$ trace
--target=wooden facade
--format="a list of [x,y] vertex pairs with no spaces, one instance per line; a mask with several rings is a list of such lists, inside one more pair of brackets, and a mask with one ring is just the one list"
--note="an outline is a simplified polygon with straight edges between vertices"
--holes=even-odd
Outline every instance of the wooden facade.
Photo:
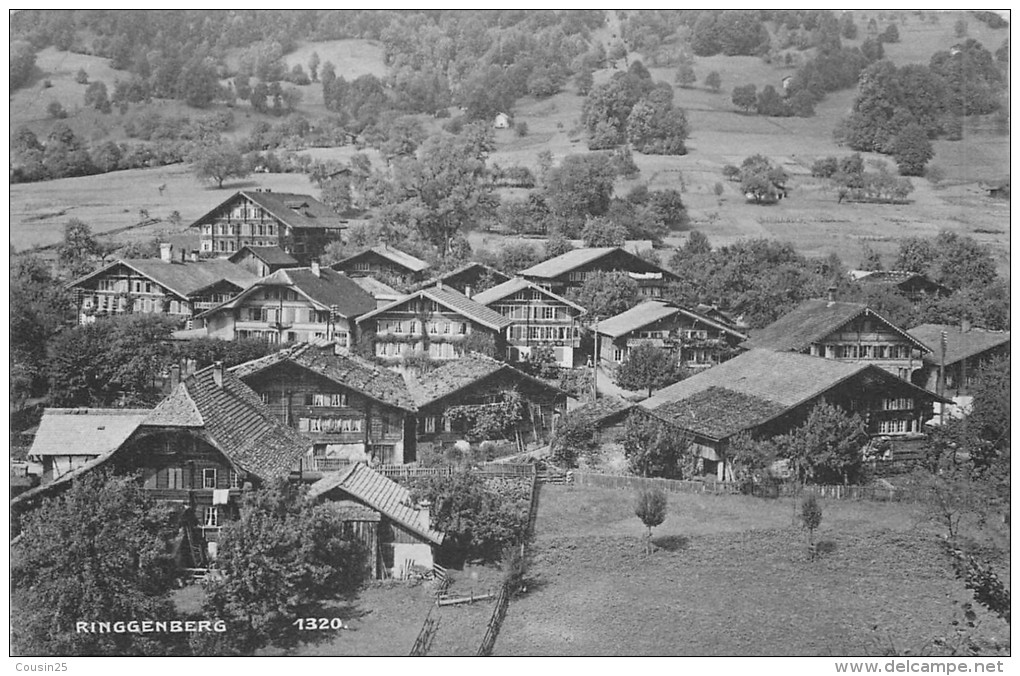
[[[621,248],[617,247],[609,250],[593,250],[599,253],[585,258],[586,249],[579,249],[542,263],[520,272],[521,276],[558,294],[564,295],[572,289],[579,289],[588,277],[596,272],[623,272],[629,275],[638,285],[641,298],[655,299],[663,297],[669,285],[678,279],[674,274]],[[562,264],[557,263],[558,259],[562,259]]]
[[720,363],[739,353],[739,344],[746,337],[733,331],[722,328],[717,324],[678,310],[668,316],[658,319],[618,336],[600,335],[599,352],[601,362],[618,365],[627,358],[631,350],[640,345],[649,344],[675,353],[678,363],[692,369],[704,369]]
[[348,463],[373,460],[387,465],[414,462],[413,415],[397,407],[387,405],[299,365],[285,362],[242,379],[256,392],[278,419],[308,438],[313,449],[312,468],[316,471],[335,471]]
[[909,381],[914,371],[922,367],[921,354],[916,343],[908,336],[873,315],[862,315],[855,318],[835,331],[812,342],[806,353],[815,356],[844,361],[872,363],[901,378]]
[[208,336],[228,340],[255,339],[276,344],[303,342],[319,339],[333,341],[349,349],[353,341],[353,321],[322,308],[295,289],[277,285],[264,285],[244,296],[233,308],[213,313],[205,317]]
[[427,263],[396,249],[383,245],[365,250],[330,266],[335,270],[343,272],[348,275],[354,277],[373,276],[383,280],[399,280],[405,284],[409,284],[421,280],[423,274],[428,267]]

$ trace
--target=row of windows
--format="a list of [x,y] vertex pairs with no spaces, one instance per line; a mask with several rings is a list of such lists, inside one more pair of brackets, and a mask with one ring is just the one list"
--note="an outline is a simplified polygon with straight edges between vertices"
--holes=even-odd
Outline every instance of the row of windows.
[[143,293],[150,294],[162,294],[162,289],[157,285],[149,281],[139,280],[105,279],[100,279],[97,283],[97,289],[101,291],[110,291],[123,293],[127,292],[139,294]]
[[[152,299],[144,298],[142,299],[134,299],[131,307],[134,312],[147,313],[163,313],[165,308],[169,314],[189,314],[188,304],[173,299],[165,306],[162,298]],[[97,295],[83,297],[82,309],[93,309],[106,312],[125,312],[128,308],[128,299],[124,297],[119,298],[105,294],[95,294]]]
[[903,419],[895,419],[893,420],[884,420],[879,422],[879,434],[885,434],[907,433],[915,430],[915,421]]
[[907,397],[903,397],[899,398],[887,398],[882,400],[882,410],[910,410],[914,408],[914,399]]
[[497,305],[494,309],[507,318],[517,320],[556,320],[569,321],[571,318],[567,308],[563,307],[550,306],[516,305]]
[[[379,357],[397,357],[417,351],[425,351],[425,344],[420,341],[413,344],[385,342],[380,340],[375,343],[375,354]],[[428,355],[434,359],[452,359],[460,355],[454,343],[428,343]]]
[[298,430],[305,432],[344,433],[352,433],[361,432],[363,428],[363,419],[359,418],[312,418],[302,417],[298,419]]
[[247,321],[271,323],[279,322],[284,323],[312,323],[325,324],[330,322],[330,312],[303,308],[247,307],[242,314],[243,319]]
[[911,347],[907,345],[881,345],[859,344],[833,345],[816,344],[811,344],[811,355],[816,356],[822,356],[832,359],[909,359],[911,355]]
[[220,223],[215,225],[207,224],[202,227],[202,234],[208,236],[218,235],[225,236],[231,235],[236,236],[244,235],[259,236],[274,236],[276,233],[276,223]]
[[578,329],[575,327],[553,326],[525,326],[515,325],[510,327],[509,334],[510,340],[515,341],[537,340],[554,341],[566,341],[578,337]]
[[[421,325],[416,319],[406,321],[379,321],[377,325],[377,333],[412,334],[419,334]],[[438,321],[425,322],[425,330],[432,335],[447,334],[467,335],[468,323],[460,322]]]
[[[179,467],[166,467],[150,472],[144,481],[144,487],[152,489],[190,489],[190,469]],[[201,470],[201,476],[196,478],[200,488],[205,489],[216,489],[220,487],[221,471],[215,468],[205,468]],[[227,470],[226,487],[232,489],[241,489],[241,480],[239,474],[232,470]]]

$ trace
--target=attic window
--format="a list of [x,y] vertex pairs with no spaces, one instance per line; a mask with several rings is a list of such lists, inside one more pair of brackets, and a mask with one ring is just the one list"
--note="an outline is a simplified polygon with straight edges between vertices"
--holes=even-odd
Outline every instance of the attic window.
[[291,209],[296,210],[303,208],[307,208],[309,206],[306,201],[295,200],[285,202],[286,207]]

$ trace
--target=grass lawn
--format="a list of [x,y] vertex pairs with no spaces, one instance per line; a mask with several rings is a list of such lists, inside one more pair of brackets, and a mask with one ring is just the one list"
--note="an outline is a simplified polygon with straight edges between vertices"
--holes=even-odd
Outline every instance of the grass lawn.
[[[815,562],[807,561],[804,531],[791,525],[794,505],[790,500],[769,501],[741,496],[670,495],[670,515],[655,531],[656,552],[650,557],[643,552],[643,526],[633,514],[633,494],[622,490],[543,486],[528,593],[512,603],[495,648],[496,655],[854,655],[879,653],[892,641],[898,649],[919,649],[933,636],[949,636],[955,601],[969,601],[970,594],[954,576],[930,531],[921,525],[919,514],[905,505],[826,501],[819,537],[824,553]],[[1009,626],[979,609],[981,635],[1008,642]]]

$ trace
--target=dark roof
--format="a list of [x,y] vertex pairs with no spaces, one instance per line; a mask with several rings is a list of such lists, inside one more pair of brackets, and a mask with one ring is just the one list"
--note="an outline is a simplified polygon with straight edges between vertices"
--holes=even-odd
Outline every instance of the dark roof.
[[929,350],[927,346],[863,304],[813,299],[804,302],[766,327],[752,331],[750,339],[741,346],[749,349],[760,348],[779,351],[802,351],[808,349],[811,344],[820,340],[861,315],[868,315],[880,321],[925,352]]
[[348,470],[329,474],[313,484],[309,490],[309,496],[317,497],[337,489],[376,510],[398,524],[436,545],[441,545],[444,538],[443,534],[431,528],[426,510],[419,509],[413,502],[408,489],[373,470],[363,463],[357,463]]
[[308,194],[282,193],[267,191],[240,191],[221,203],[194,222],[191,227],[199,226],[221,211],[223,207],[232,203],[240,196],[246,197],[260,206],[280,221],[293,228],[340,228],[344,226],[344,222],[330,207]]
[[571,419],[582,419],[594,427],[607,420],[626,413],[637,405],[621,398],[610,396],[604,396],[598,399],[586,403],[568,412],[564,417]]
[[925,362],[937,365],[941,360],[941,334],[946,332],[946,365],[952,364],[1010,342],[1010,331],[990,331],[983,329],[973,329],[963,332],[958,325],[924,324],[908,330],[913,337],[931,347],[932,352],[922,356]]
[[349,263],[354,261],[368,253],[374,253],[411,272],[421,272],[429,267],[428,263],[412,255],[387,245],[384,244],[369,248],[347,257],[336,263],[332,266],[334,269],[346,267]]
[[450,271],[437,275],[426,281],[421,283],[418,288],[433,286],[438,282],[446,283],[470,272],[476,272],[479,274],[489,275],[492,279],[498,283],[509,280],[510,276],[490,266],[477,262],[469,262]]
[[741,339],[746,339],[745,335],[738,332],[726,325],[695,312],[663,301],[649,300],[627,310],[620,314],[602,321],[598,322],[598,333],[617,338],[648,325],[659,320],[667,318],[679,313]]
[[521,277],[515,277],[493,287],[475,294],[472,298],[476,302],[487,306],[525,289],[532,289],[552,299],[573,307],[583,313],[585,309],[579,305],[559,295],[545,289],[540,286]]
[[446,362],[441,366],[419,378],[408,372],[404,372],[404,379],[419,408],[449,396],[495,374],[500,374],[509,383],[512,379],[527,380],[553,391],[561,392],[558,388],[515,368],[508,364],[477,353],[472,353],[459,359]]
[[457,291],[449,288],[429,287],[413,293],[365,314],[358,318],[358,323],[389,310],[394,309],[411,300],[423,297],[428,298],[482,325],[497,331],[501,330],[511,325],[512,321],[497,312],[471,299]]
[[157,406],[142,424],[143,427],[185,427],[202,429],[211,441],[236,467],[264,479],[287,476],[309,449],[309,443],[300,433],[280,422],[253,391],[236,376],[228,371],[222,373],[222,386],[216,384],[214,376],[215,367],[208,367],[183,380],[167,398]]
[[295,289],[323,310],[327,310],[335,305],[338,314],[346,318],[354,318],[377,307],[376,300],[352,279],[337,271],[322,267],[317,275],[309,267],[281,269],[263,278],[234,298],[198,315],[200,318],[214,314],[222,310],[236,308],[252,293],[258,289],[270,286],[281,286]]
[[406,295],[379,280],[371,276],[352,277],[353,281],[364,290],[378,300],[392,301]]
[[119,448],[150,413],[152,409],[54,408],[44,410],[28,456],[59,455],[100,456]]
[[780,415],[787,410],[786,406],[757,397],[720,387],[713,386],[680,400],[668,402],[654,409],[655,414],[683,428],[710,439],[721,440],[745,430],[751,429]]
[[77,286],[92,278],[101,276],[118,265],[124,265],[186,299],[200,291],[221,282],[226,281],[242,289],[247,288],[259,279],[247,270],[224,259],[206,259],[195,262],[191,261],[179,261],[168,263],[159,258],[146,259],[120,259],[72,282],[68,286]]
[[520,276],[547,279],[552,279],[611,254],[618,253],[636,262],[640,267],[653,269],[660,272],[669,277],[675,278],[674,274],[625,250],[621,247],[592,247],[572,250],[548,260],[539,263],[518,273]]
[[247,251],[256,258],[270,265],[275,265],[295,267],[300,263],[297,260],[278,246],[258,246],[246,245],[230,256],[227,260],[234,262],[242,257],[242,254]]
[[285,362],[296,364],[351,390],[358,392],[376,401],[408,411],[416,411],[414,401],[407,389],[402,377],[394,371],[380,367],[369,361],[352,355],[336,354],[332,346],[317,346],[301,344],[231,368],[232,373],[243,380]]

